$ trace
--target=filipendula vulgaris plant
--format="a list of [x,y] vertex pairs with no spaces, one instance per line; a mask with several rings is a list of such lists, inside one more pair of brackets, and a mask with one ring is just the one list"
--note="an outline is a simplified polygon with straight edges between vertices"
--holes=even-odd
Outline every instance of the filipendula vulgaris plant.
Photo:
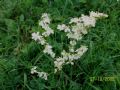
[[[43,53],[50,56],[54,59],[54,73],[56,73],[61,70],[62,70],[63,66],[67,64],[75,65],[74,64],[75,60],[77,60],[81,58],[84,53],[88,50],[88,47],[84,45],[81,45],[79,48],[75,49],[76,44],[81,40],[84,35],[88,33],[88,31],[91,27],[95,27],[96,21],[97,19],[108,17],[108,15],[103,13],[95,12],[91,11],[90,13],[89,11],[89,16],[87,15],[82,14],[81,17],[76,17],[71,19],[69,23],[67,25],[63,24],[61,24],[57,25],[57,30],[61,31],[62,32],[66,33],[67,38],[69,41],[69,47],[68,45],[69,50],[67,51],[63,49],[60,56],[56,56],[56,52],[55,54],[52,49],[52,45],[50,45],[46,39],[46,37],[50,37],[51,34],[54,34],[54,31],[50,26],[51,19],[49,18],[49,14],[45,13],[42,14],[41,19],[39,22],[39,26],[43,28],[41,29],[44,29],[44,32],[41,33],[37,32],[33,32],[32,35],[32,39],[37,42],[43,46],[44,46]],[[41,72],[37,71],[37,66],[33,66],[31,69],[31,74],[32,74],[36,73],[37,75],[45,80],[47,80],[48,75],[49,75],[48,73],[43,71]]]

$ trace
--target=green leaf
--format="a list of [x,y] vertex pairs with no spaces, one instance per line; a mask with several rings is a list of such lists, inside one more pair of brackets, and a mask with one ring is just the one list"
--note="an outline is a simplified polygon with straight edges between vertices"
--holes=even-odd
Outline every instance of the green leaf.
[[20,22],[23,22],[24,20],[24,15],[22,15],[24,14],[20,15]]
[[88,2],[86,1],[88,0],[79,0],[79,2],[84,3]]
[[12,31],[16,31],[17,27],[17,25],[15,21],[11,19],[5,19],[5,23],[7,27],[7,29],[10,31],[8,32]]
[[46,4],[47,2],[48,4],[48,0],[42,0],[42,2]]

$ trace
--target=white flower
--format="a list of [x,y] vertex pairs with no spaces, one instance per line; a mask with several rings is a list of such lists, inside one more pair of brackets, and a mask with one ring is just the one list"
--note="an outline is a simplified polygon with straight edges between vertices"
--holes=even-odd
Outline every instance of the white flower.
[[64,24],[60,25],[58,25],[57,28],[58,29],[61,31],[63,30],[65,32],[70,32],[70,28]]
[[77,40],[81,40],[82,38],[82,34],[78,34],[77,32],[75,33],[67,33],[67,37],[71,39]]
[[54,33],[54,30],[49,27],[50,21],[51,21],[47,13],[43,13],[45,14],[42,14],[42,20],[39,21],[39,25],[45,30],[42,34],[43,36],[48,37],[49,35]]
[[[35,33],[32,33],[32,39],[40,43],[40,44],[45,46],[44,51],[43,49],[43,53],[50,55],[54,60],[55,58],[54,64],[54,68],[55,66],[54,70],[55,74],[56,72],[62,70],[63,66],[67,64],[69,64],[74,65],[74,61],[80,59],[83,54],[88,50],[87,46],[85,46],[81,45],[81,47],[76,49],[76,45],[78,40],[81,40],[84,35],[88,33],[88,29],[91,27],[95,27],[96,21],[98,19],[102,17],[108,17],[108,15],[103,13],[95,12],[91,11],[89,14],[89,16],[85,15],[83,15],[80,17],[72,18],[69,23],[69,25],[62,24],[57,26],[57,29],[61,31],[63,31],[67,34],[65,34],[68,38],[69,42],[70,40],[68,47],[69,50],[66,51],[68,51],[67,53],[64,49],[61,53],[61,56],[60,56],[56,58],[55,55],[55,54],[52,49],[52,46],[48,44],[47,40],[45,40],[47,36],[48,37],[52,34],[54,34],[54,30],[49,26],[50,24],[51,19],[50,19],[48,14],[46,13],[42,14],[41,19],[39,22],[39,24],[42,28],[43,30],[44,28],[44,31],[40,36],[39,32]],[[31,70],[31,74],[37,73],[39,77],[43,78],[43,79],[47,80],[47,78],[48,74],[45,72],[39,72],[35,69],[38,67],[33,67]]]
[[69,38],[73,38],[74,36],[74,34],[72,33],[67,33],[66,37],[67,36]]
[[76,41],[75,40],[71,40],[70,43],[70,45],[75,46],[76,45]]
[[74,65],[74,62],[69,60],[69,61],[65,63],[68,64]]
[[95,27],[96,21],[97,20],[93,17],[90,17],[82,14],[81,19],[82,20],[84,25],[88,27],[93,26],[91,27]]
[[56,60],[54,62],[55,69],[55,73],[59,70],[61,70],[63,65],[64,65],[65,61],[63,58],[59,57],[60,58],[56,58]]
[[45,28],[45,27],[47,24],[43,21],[39,21],[39,25],[43,28]]
[[91,11],[90,13],[90,17],[98,18],[103,17],[108,17],[108,15],[103,13],[95,12]]
[[47,78],[48,74],[45,72],[39,72],[35,69],[37,69],[37,66],[33,66],[33,68],[31,68],[31,74],[36,74],[34,73],[38,74],[38,76],[46,80],[47,80]]
[[74,62],[73,62],[75,59],[74,60],[75,56],[74,54],[69,54],[68,58],[69,56],[69,58],[66,63],[67,64],[75,65],[74,64]]
[[45,44],[45,50],[44,48],[43,52],[49,54],[53,59],[55,56],[55,54],[52,50],[52,45],[51,47],[48,43],[46,46]]
[[54,33],[52,29],[48,26],[44,27],[44,28],[46,31],[41,34],[46,37],[49,36],[49,35]]
[[70,28],[68,27],[66,27],[64,31],[66,32],[70,32]]
[[81,47],[76,50],[77,54],[81,57],[88,49],[87,47],[82,45]]
[[47,44],[45,47],[45,48],[43,52],[45,53],[51,51],[52,48],[53,47]]
[[61,53],[62,56],[64,60],[68,60],[68,54],[64,49]]
[[44,38],[41,38],[38,43],[42,44],[40,45],[45,45],[46,42],[45,42]]
[[31,74],[37,73],[37,69],[36,71],[37,67],[35,65],[32,69],[31,67]]
[[55,73],[58,71],[62,70],[63,65],[69,64],[74,65],[74,60],[79,60],[77,59],[81,58],[82,55],[86,52],[88,48],[85,46],[81,46],[80,48],[76,50],[73,54],[70,53],[65,51],[64,49],[61,53],[62,56],[57,58],[56,59],[54,62],[55,69],[54,70]]
[[38,72],[38,76],[41,78],[45,79],[45,80],[49,79],[46,77],[48,77],[48,73],[44,72]]
[[76,41],[75,40],[71,40],[70,42],[69,51],[74,53],[74,48],[76,44]]
[[82,39],[82,35],[85,34],[87,34],[87,29],[86,31],[87,28],[82,24],[84,23],[77,23],[77,24],[72,26],[72,32],[67,33],[67,37],[75,40],[81,40]]
[[46,13],[43,13],[41,17],[44,18],[48,18],[50,16]]
[[78,60],[81,56],[78,54],[74,54],[74,60]]
[[50,54],[53,59],[55,57],[55,53],[53,52]]
[[45,40],[39,33],[39,32],[35,33],[32,33],[32,39],[39,42],[42,46],[43,45],[45,44]]
[[39,34],[39,32],[35,33],[32,33],[32,39],[36,41],[40,39],[41,37]]
[[79,18],[72,18],[69,23],[71,24],[74,23],[80,23],[81,21],[81,19]]
[[74,48],[73,47],[69,47],[69,50],[70,52],[74,52]]
[[90,13],[90,17],[98,18],[103,17],[108,17],[108,15],[103,13],[95,12],[91,11]]
[[74,54],[69,54],[69,56],[68,56],[70,61],[73,61],[74,59]]
[[42,15],[42,19],[44,20],[41,20],[45,22],[44,23],[50,24],[50,20],[51,21],[48,14],[47,13],[43,13]]
[[55,73],[58,71],[56,67],[54,70],[54,74]]
[[64,24],[60,25],[59,26],[58,24],[57,29],[62,30],[64,30],[66,27],[66,25]]
[[45,33],[44,31],[42,35],[46,37],[49,36],[49,35],[54,33],[53,29],[50,28],[48,24],[47,24],[42,21],[40,21],[39,24],[45,31]]
[[81,34],[87,34],[87,29],[84,25],[83,23],[77,23],[77,25],[72,26],[72,30],[74,33]]

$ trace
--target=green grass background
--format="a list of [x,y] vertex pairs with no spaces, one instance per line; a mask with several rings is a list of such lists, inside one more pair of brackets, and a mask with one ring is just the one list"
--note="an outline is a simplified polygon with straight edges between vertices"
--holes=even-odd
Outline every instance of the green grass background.
[[[0,0],[0,90],[120,90],[120,2],[117,2],[117,0]],[[53,73],[53,61],[51,57],[42,53],[43,47],[34,42],[31,38],[31,33],[35,31],[39,31],[42,29],[38,25],[38,21],[40,18],[42,13],[46,12],[51,14],[52,22],[51,26],[55,31],[55,35],[51,36],[48,40],[53,46],[56,49],[54,50],[58,55],[62,49],[67,45],[67,41],[63,33],[58,32],[55,28],[58,24],[63,23],[67,23],[70,18],[79,16],[82,14],[88,14],[91,10],[95,11],[104,12],[110,16],[106,19],[98,20],[95,28],[91,28],[90,32],[78,43],[82,44],[83,43],[89,47],[88,51],[80,60],[76,61],[74,66],[68,65],[64,66],[63,71],[56,74]],[[43,70],[50,73],[50,76],[48,77],[48,81],[43,80],[35,75],[30,75],[30,70],[33,65],[39,66],[38,70]],[[106,77],[116,77],[115,81],[100,81],[90,82],[90,76],[99,77],[97,76]]]

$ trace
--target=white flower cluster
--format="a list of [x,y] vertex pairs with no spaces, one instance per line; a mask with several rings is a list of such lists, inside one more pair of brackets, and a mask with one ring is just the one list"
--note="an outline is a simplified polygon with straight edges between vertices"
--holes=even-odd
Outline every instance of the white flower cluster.
[[43,19],[39,22],[39,25],[46,31],[41,34],[46,37],[49,36],[49,35],[54,33],[53,28],[52,30],[49,26],[51,20],[50,19],[47,13],[44,13],[41,18]]
[[40,35],[39,32],[35,32],[37,33],[32,33],[32,39],[39,42],[42,46],[43,45],[45,44],[45,38],[44,40],[43,36]]
[[108,15],[103,13],[95,12],[91,11],[90,13],[90,17],[99,18],[104,17],[108,17]]
[[49,54],[53,59],[55,56],[55,54],[52,50],[52,46],[51,46],[47,44],[45,47],[45,50],[44,48],[43,52]]
[[91,11],[89,16],[81,14],[83,15],[80,17],[72,18],[69,23],[71,25],[69,26],[64,25],[66,24],[58,25],[57,29],[59,29],[61,31],[67,32],[67,37],[73,39],[78,40],[82,39],[82,35],[83,35],[87,34],[87,30],[91,27],[95,27],[96,21],[98,19],[104,17],[108,17],[108,15],[102,13],[96,12]]
[[[107,17],[109,16],[103,13],[95,12],[91,11],[89,14],[89,16],[85,15],[82,14],[81,17],[72,18],[69,23],[70,24],[64,25],[66,24],[61,24],[57,26],[57,29],[66,33],[66,35],[70,42],[69,43],[68,47],[69,49],[67,53],[63,48],[63,51],[62,51],[60,56],[56,56],[52,49],[52,46],[50,45],[49,44],[45,38],[48,37],[52,34],[54,34],[54,30],[49,27],[50,21],[51,21],[48,14],[46,13],[43,14],[41,18],[43,19],[40,22],[39,20],[39,25],[45,30],[40,36],[39,32],[35,33],[32,33],[32,39],[33,39],[38,42],[45,47],[43,51],[45,54],[49,54],[54,60],[54,68],[55,66],[54,72],[56,73],[58,71],[62,70],[63,66],[67,64],[69,64],[74,65],[74,61],[80,59],[83,54],[88,50],[87,46],[82,45],[78,48],[77,49],[75,48],[78,41],[82,39],[83,35],[87,34],[89,29],[92,27],[95,27],[96,21],[98,19],[103,17]],[[31,73],[39,73],[37,74],[41,77],[47,78],[47,74],[46,74],[43,72],[38,72],[36,71],[36,67],[35,67],[31,69]]]
[[47,13],[44,13],[41,18],[43,19],[39,22],[39,25],[45,30],[42,34],[41,36],[39,32],[34,33],[36,32],[32,33],[32,39],[36,41],[38,41],[38,43],[45,46],[45,50],[44,48],[43,52],[48,54],[52,57],[54,58],[55,56],[55,54],[52,50],[52,46],[48,44],[44,38],[49,36],[49,35],[54,33],[52,29],[49,27],[50,21],[50,19]]
[[60,31],[64,30],[66,32],[70,32],[70,28],[64,24],[60,24],[62,25],[58,25],[57,29],[62,30]]
[[81,47],[74,51],[74,53],[70,53],[69,51],[69,53],[64,50],[63,51],[62,53],[61,51],[61,55],[63,56],[56,58],[56,60],[54,62],[55,67],[55,71],[53,72],[57,73],[56,72],[61,70],[63,66],[64,65],[69,64],[74,65],[74,60],[76,60],[80,59],[82,55],[86,52],[88,48],[85,46],[81,46]]
[[108,15],[102,13],[96,12],[91,11],[89,16],[81,14],[83,15],[80,17],[72,18],[69,23],[71,25],[66,26],[68,25],[62,24],[57,26],[57,29],[61,30],[59,31],[63,31],[68,34],[66,36],[70,39],[69,52],[66,52],[65,50],[61,53],[61,57],[56,58],[56,60],[54,62],[55,68],[55,72],[56,72],[62,69],[63,65],[68,64],[69,64],[69,63],[73,65],[75,63],[72,61],[77,60],[86,52],[88,48],[87,47],[82,45],[81,47],[76,50],[74,50],[75,46],[77,41],[82,39],[83,35],[87,34],[88,33],[88,29],[91,27],[95,27],[96,21],[98,19],[102,17],[108,17]]
[[31,69],[31,74],[38,74],[39,77],[45,79],[43,80],[47,80],[48,74],[49,73],[43,72],[38,72],[36,69],[38,68],[35,66],[34,65]]

